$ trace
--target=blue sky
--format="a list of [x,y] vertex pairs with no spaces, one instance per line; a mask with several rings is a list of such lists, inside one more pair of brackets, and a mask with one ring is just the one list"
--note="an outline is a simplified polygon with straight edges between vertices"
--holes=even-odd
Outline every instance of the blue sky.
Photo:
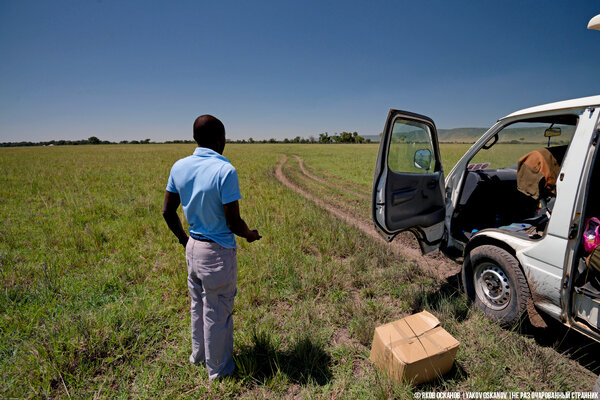
[[564,99],[600,94],[600,32],[585,29],[590,18],[600,13],[599,1],[339,1],[238,1],[184,1],[162,2],[138,1],[6,1],[0,3],[0,141],[80,139],[96,136],[104,140],[152,139],[156,141],[191,138],[193,121],[199,114],[210,113],[223,120],[229,138],[280,138],[349,131],[367,135],[380,133],[389,108],[398,108],[428,115],[442,128],[491,126],[496,119],[521,108]]

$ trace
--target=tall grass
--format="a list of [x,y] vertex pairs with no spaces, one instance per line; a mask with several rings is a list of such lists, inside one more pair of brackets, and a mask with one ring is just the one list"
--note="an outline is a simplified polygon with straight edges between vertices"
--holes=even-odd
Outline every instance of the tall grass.
[[[376,146],[228,145],[224,153],[238,169],[243,198],[240,202],[243,217],[264,236],[260,242],[249,244],[239,240],[239,291],[234,311],[236,376],[210,385],[204,368],[189,365],[189,306],[183,250],[164,224],[160,212],[168,171],[174,161],[193,152],[193,145],[113,145],[0,149],[0,312],[0,397],[39,398],[127,398],[255,398],[306,397],[371,398],[376,394],[401,398],[415,390],[408,384],[394,384],[375,372],[367,359],[374,326],[424,308],[431,309],[462,343],[455,374],[427,385],[425,389],[485,389],[489,387],[582,390],[593,384],[593,374],[579,367],[574,361],[515,332],[504,331],[468,309],[463,297],[452,288],[440,293],[444,283],[415,269],[414,264],[395,257],[384,244],[378,243],[340,221],[277,182],[272,171],[283,153],[301,155],[313,171],[325,177],[336,176],[369,190]],[[286,171],[300,180],[293,163]],[[311,190],[326,191],[326,187],[306,186]]]

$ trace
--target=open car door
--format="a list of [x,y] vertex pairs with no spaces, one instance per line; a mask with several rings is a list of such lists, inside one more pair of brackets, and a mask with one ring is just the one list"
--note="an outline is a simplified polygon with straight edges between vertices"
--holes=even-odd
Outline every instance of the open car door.
[[372,215],[376,229],[387,241],[391,241],[400,232],[409,230],[415,234],[424,254],[439,248],[444,232],[445,208],[445,186],[435,125],[430,118],[413,113],[392,109],[389,113],[380,144],[373,184]]

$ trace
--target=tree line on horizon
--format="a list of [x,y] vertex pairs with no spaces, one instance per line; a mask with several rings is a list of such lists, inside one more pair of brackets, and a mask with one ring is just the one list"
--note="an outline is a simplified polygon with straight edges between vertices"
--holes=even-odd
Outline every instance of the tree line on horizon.
[[[286,143],[284,144],[295,143],[307,144],[314,143],[371,143],[371,139],[365,139],[356,132],[344,132],[329,136],[328,132],[321,133],[318,138],[311,136],[305,138],[298,136],[292,139],[286,138],[282,140],[274,139],[276,138],[256,140],[252,138],[246,139],[233,140],[227,139],[227,143]],[[152,142],[151,139],[135,140],[122,140],[118,142],[113,142],[105,140],[100,140],[97,136],[92,136],[87,139],[79,140],[55,140],[36,142],[25,141],[19,142],[1,142],[0,147],[46,146],[79,145],[93,145],[116,144],[194,144],[194,140],[174,140],[159,142]]]

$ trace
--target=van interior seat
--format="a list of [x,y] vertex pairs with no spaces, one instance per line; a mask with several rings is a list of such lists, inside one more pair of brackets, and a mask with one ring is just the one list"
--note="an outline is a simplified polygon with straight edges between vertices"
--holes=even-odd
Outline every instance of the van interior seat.
[[468,171],[460,198],[454,214],[454,219],[452,225],[453,234],[457,237],[463,237],[468,238],[470,233],[474,230],[479,230],[507,225],[518,221],[522,221],[534,215],[537,209],[538,202],[532,198],[521,193],[517,188],[517,170],[515,165],[508,168],[485,170]]
[[[540,199],[534,196],[529,195],[520,190],[518,179],[519,163],[508,167],[496,169],[467,171],[462,191],[453,218],[452,229],[454,237],[463,237],[467,239],[472,231],[508,225],[515,223],[525,222],[532,219],[531,224],[541,226],[536,221],[538,214]],[[556,176],[567,149],[567,145],[548,148],[544,148],[553,158],[558,165],[556,169]],[[552,195],[548,199],[548,204],[552,204]],[[535,182],[539,186],[539,179]],[[543,191],[542,194],[548,194]]]

